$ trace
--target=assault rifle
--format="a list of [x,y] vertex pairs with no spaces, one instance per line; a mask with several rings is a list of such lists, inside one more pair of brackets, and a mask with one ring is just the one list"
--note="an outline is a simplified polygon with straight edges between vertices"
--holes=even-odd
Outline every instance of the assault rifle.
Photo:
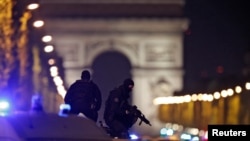
[[[122,108],[121,112],[122,116],[119,117],[121,118],[120,121],[127,127],[128,131],[130,127],[132,127],[137,120],[139,118],[141,121],[139,123],[140,126],[142,123],[143,122],[151,126],[152,126],[150,122],[138,108],[137,110],[137,106],[123,105],[122,104]],[[103,121],[99,121],[101,127],[106,131],[108,135],[112,137],[116,137],[114,130],[107,126],[104,126],[102,122]]]
[[137,106],[133,105],[135,106],[131,106],[130,111],[133,115],[141,120],[139,123],[140,126],[142,123],[143,122],[151,126],[152,126],[150,122],[145,116],[146,115],[142,114],[142,113],[138,108],[137,110]]

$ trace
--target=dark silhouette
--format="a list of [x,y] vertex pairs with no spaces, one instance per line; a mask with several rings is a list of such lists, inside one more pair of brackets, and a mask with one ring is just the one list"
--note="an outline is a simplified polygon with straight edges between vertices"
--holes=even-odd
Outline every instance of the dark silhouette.
[[84,114],[87,118],[91,119],[96,122],[97,122],[98,116],[98,111],[100,110],[102,102],[102,96],[99,88],[94,82],[90,80],[90,72],[86,70],[85,69],[82,73],[81,78],[80,80],[76,80],[69,88],[64,99],[64,101],[65,103],[70,105],[71,106],[70,113],[72,114],[76,114],[78,115],[80,113]]
[[134,84],[133,80],[128,78],[124,80],[123,84],[118,87],[117,87],[111,91],[105,104],[104,117],[105,122],[109,128],[110,129],[110,133],[112,137],[125,138],[129,138],[129,134],[128,131],[137,120],[137,117],[136,117],[131,114],[129,109],[131,106],[129,102],[130,94],[134,86]]

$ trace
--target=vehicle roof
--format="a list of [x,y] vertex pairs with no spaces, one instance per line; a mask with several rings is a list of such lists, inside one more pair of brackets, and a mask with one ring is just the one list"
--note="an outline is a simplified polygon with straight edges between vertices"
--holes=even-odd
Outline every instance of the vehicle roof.
[[56,114],[27,114],[21,113],[23,114],[15,114],[3,117],[0,117],[0,138],[8,138],[13,140],[17,140],[17,138],[24,140],[40,141],[44,141],[53,139],[53,141],[57,140],[64,141],[68,140],[72,141],[76,140],[97,141],[110,141],[112,140],[106,133],[103,129],[99,127],[92,121],[86,118],[77,116],[59,116]]

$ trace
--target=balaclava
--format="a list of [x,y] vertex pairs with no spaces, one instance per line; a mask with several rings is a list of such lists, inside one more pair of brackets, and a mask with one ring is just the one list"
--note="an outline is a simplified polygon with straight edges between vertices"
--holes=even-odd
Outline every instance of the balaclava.
[[134,85],[134,81],[132,79],[128,78],[124,80],[123,85],[125,89],[125,91],[129,93],[130,92],[132,91]]

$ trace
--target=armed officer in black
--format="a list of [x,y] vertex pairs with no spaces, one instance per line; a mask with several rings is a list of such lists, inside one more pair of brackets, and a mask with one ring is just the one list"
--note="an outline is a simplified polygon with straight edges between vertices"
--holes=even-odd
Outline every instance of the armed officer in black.
[[70,105],[71,107],[70,113],[72,114],[76,114],[83,113],[87,118],[91,119],[96,122],[97,122],[98,116],[98,111],[100,110],[102,102],[102,98],[101,93],[99,88],[94,82],[90,80],[90,73],[88,70],[84,70],[82,73],[81,78],[80,80],[76,80],[69,88],[64,99],[64,101],[65,103]]
[[111,91],[106,102],[104,114],[104,118],[105,122],[108,126],[109,127],[111,132],[111,136],[121,138],[129,138],[128,129],[137,121],[137,117],[131,116],[129,112],[129,109],[131,106],[129,102],[130,94],[134,86],[134,83],[132,79],[125,79],[123,83],[123,84],[116,88]]

